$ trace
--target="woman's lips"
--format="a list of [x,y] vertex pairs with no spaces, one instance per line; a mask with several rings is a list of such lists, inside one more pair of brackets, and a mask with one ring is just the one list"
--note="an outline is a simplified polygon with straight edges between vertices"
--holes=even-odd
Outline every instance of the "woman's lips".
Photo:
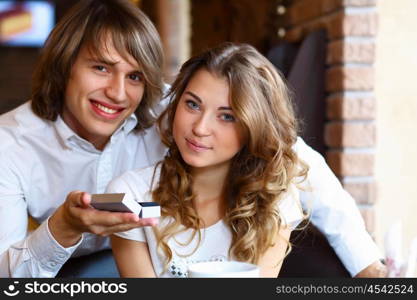
[[212,148],[204,145],[193,140],[187,139],[186,137],[186,143],[189,148],[197,152],[203,152],[209,150],[213,149]]
[[94,112],[100,116],[111,120],[116,119],[121,113],[124,109],[123,107],[120,107],[101,102],[102,101],[90,100],[91,106]]

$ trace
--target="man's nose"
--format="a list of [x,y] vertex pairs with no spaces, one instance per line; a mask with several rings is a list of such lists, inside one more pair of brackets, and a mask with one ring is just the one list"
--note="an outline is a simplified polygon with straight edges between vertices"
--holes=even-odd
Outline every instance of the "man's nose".
[[120,102],[124,101],[126,97],[125,82],[124,77],[120,76],[114,76],[110,81],[109,79],[108,85],[106,89],[106,96],[112,100],[116,102]]
[[198,117],[198,118],[194,123],[192,128],[193,132],[196,136],[208,136],[211,134],[212,128],[212,121],[209,115],[207,114],[203,114]]

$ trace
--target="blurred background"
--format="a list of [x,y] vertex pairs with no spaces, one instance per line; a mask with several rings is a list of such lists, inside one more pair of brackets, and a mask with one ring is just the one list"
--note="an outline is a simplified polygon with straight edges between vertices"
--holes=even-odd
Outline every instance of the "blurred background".
[[[132,0],[152,19],[161,35],[166,55],[165,73],[167,82],[171,82],[182,63],[191,55],[224,41],[250,43],[271,60],[287,79],[293,90],[297,113],[302,123],[302,135],[308,143],[325,156],[328,163],[346,189],[355,198],[370,232],[380,247],[384,250],[384,235],[394,222],[401,220],[403,227],[402,252],[406,255],[412,239],[417,235],[417,161],[417,86],[415,82],[417,67],[417,20],[414,16],[417,9],[417,1],[412,0],[176,0]],[[31,76],[45,38],[53,26],[76,1],[72,0],[50,1],[0,1],[0,114],[7,111],[30,99]]]

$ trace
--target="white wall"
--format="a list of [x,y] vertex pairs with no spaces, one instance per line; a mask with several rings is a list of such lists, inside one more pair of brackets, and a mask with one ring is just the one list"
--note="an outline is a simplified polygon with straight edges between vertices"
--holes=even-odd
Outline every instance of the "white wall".
[[378,243],[382,248],[384,235],[389,225],[396,220],[403,220],[403,250],[406,254],[412,237],[417,236],[417,19],[417,0],[377,0],[379,20],[378,34],[376,42],[376,79],[377,119],[377,142],[376,165],[377,194],[376,215],[376,238]]

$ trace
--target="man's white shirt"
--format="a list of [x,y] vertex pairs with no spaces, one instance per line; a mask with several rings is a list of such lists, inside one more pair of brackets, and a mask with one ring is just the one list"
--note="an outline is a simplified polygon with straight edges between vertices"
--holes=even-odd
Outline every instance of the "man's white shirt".
[[[108,239],[85,233],[79,244],[66,249],[56,242],[49,231],[47,224],[48,218],[64,201],[69,192],[77,189],[91,193],[103,193],[108,183],[114,178],[129,170],[151,166],[163,158],[166,150],[162,144],[155,126],[141,132],[134,129],[137,123],[136,116],[129,117],[113,135],[103,151],[96,150],[93,145],[78,136],[59,118],[54,122],[42,120],[32,113],[29,102],[0,117],[0,277],[54,277],[69,257],[87,254],[110,247]],[[310,168],[307,179],[298,191],[303,208],[310,212],[312,223],[323,232],[352,276],[382,257],[379,250],[365,229],[363,220],[352,197],[344,190],[321,156],[299,138],[293,148],[300,158],[308,164]],[[31,233],[27,231],[28,213],[42,225]]]
[[[48,229],[47,222],[48,218],[65,200],[68,193],[74,190],[86,191],[90,193],[103,193],[110,180],[130,169],[149,166],[160,160],[166,151],[161,142],[155,126],[143,131],[134,130],[137,121],[134,115],[128,118],[113,135],[103,151],[96,150],[93,145],[75,134],[59,117],[55,123],[38,118],[31,110],[29,102],[0,117],[0,201],[0,277],[54,277],[61,267],[71,255],[77,256],[91,253],[109,247],[109,239],[84,233],[82,240],[75,246],[66,249],[55,241]],[[42,225],[29,235],[27,230],[28,214]]]

